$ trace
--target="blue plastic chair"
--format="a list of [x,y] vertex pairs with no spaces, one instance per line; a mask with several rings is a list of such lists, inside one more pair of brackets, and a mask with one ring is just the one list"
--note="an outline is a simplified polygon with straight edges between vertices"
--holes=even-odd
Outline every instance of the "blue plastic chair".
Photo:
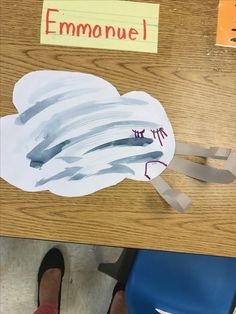
[[[236,258],[231,258],[169,252],[144,250],[131,251],[133,255],[133,261],[132,266],[127,249],[124,255],[119,260],[115,267],[116,271],[112,273],[112,264],[105,264],[99,269],[119,280],[126,280],[125,292],[126,296],[126,302],[129,314],[157,314],[161,310],[173,314],[232,314],[235,306],[236,296]],[[128,266],[130,274],[121,276],[127,271],[125,259],[129,260]],[[123,273],[121,268],[123,266]]]

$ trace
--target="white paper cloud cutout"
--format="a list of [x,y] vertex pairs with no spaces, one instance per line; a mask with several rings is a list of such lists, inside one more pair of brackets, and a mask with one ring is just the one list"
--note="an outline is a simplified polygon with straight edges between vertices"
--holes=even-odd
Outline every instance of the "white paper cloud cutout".
[[1,177],[18,188],[28,191],[36,191],[49,190],[56,194],[66,196],[79,196],[89,194],[106,187],[112,186],[127,178],[135,180],[147,181],[159,175],[172,160],[175,150],[175,141],[173,131],[165,111],[159,101],[144,92],[133,91],[121,96],[113,85],[102,79],[90,74],[54,71],[38,71],[27,74],[16,83],[13,94],[13,102],[19,114],[6,116],[1,118]]

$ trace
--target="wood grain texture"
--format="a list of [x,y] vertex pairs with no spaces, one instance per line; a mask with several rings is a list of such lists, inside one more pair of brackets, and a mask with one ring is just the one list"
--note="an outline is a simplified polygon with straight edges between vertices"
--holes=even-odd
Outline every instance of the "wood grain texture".
[[[39,45],[39,41],[42,1],[13,1],[1,0],[1,116],[16,112],[12,103],[12,92],[15,82],[23,75],[33,70],[48,69],[89,72],[101,76],[116,86],[121,94],[133,90],[144,90],[162,102],[172,123],[177,140],[185,141],[210,146],[232,147],[236,152],[236,49],[215,47],[215,37],[218,0],[195,1],[185,0],[157,0],[161,4],[160,15],[159,54],[151,54]],[[148,183],[126,180],[116,186],[98,192],[92,195],[78,198],[65,198],[54,195],[48,192],[30,193],[23,192],[1,180],[1,192],[0,231],[2,236],[7,236],[99,244],[127,247],[134,247],[229,256],[236,256],[236,183],[225,185],[207,184],[166,170],[163,177],[172,185],[190,195],[193,200],[193,206],[184,214],[179,214],[165,203]]]

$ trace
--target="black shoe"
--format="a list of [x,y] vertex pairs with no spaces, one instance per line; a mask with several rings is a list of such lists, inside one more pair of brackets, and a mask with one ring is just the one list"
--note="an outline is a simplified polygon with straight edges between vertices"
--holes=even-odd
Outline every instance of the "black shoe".
[[62,254],[59,249],[53,248],[51,249],[50,249],[44,257],[39,268],[38,275],[38,306],[40,305],[39,302],[39,289],[41,280],[44,273],[48,270],[53,268],[57,268],[61,270],[61,281],[58,299],[58,313],[60,313],[61,290],[62,283],[62,279],[64,274],[65,268],[64,263],[64,259]]

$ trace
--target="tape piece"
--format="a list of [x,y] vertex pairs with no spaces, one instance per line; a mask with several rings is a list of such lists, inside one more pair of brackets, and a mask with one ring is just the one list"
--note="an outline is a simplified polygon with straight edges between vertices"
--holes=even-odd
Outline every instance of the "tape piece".
[[163,199],[172,207],[176,209],[180,212],[184,212],[187,208],[191,206],[192,202],[191,198],[189,196],[182,192],[174,189],[169,186],[166,181],[159,176],[158,176],[151,180],[150,181],[151,183]]
[[198,145],[185,143],[180,142],[176,142],[176,149],[175,154],[180,155],[193,156],[197,156],[201,157],[219,159],[226,160],[229,156],[231,152],[231,149],[226,148],[212,147],[210,149],[204,148]]
[[194,162],[175,156],[171,162],[168,166],[168,168],[194,178],[204,181],[209,182],[213,182],[217,183],[226,184],[233,182],[235,178],[236,170],[236,156],[234,153],[230,153],[226,163],[226,169],[220,169],[212,167],[205,165],[198,164]]

